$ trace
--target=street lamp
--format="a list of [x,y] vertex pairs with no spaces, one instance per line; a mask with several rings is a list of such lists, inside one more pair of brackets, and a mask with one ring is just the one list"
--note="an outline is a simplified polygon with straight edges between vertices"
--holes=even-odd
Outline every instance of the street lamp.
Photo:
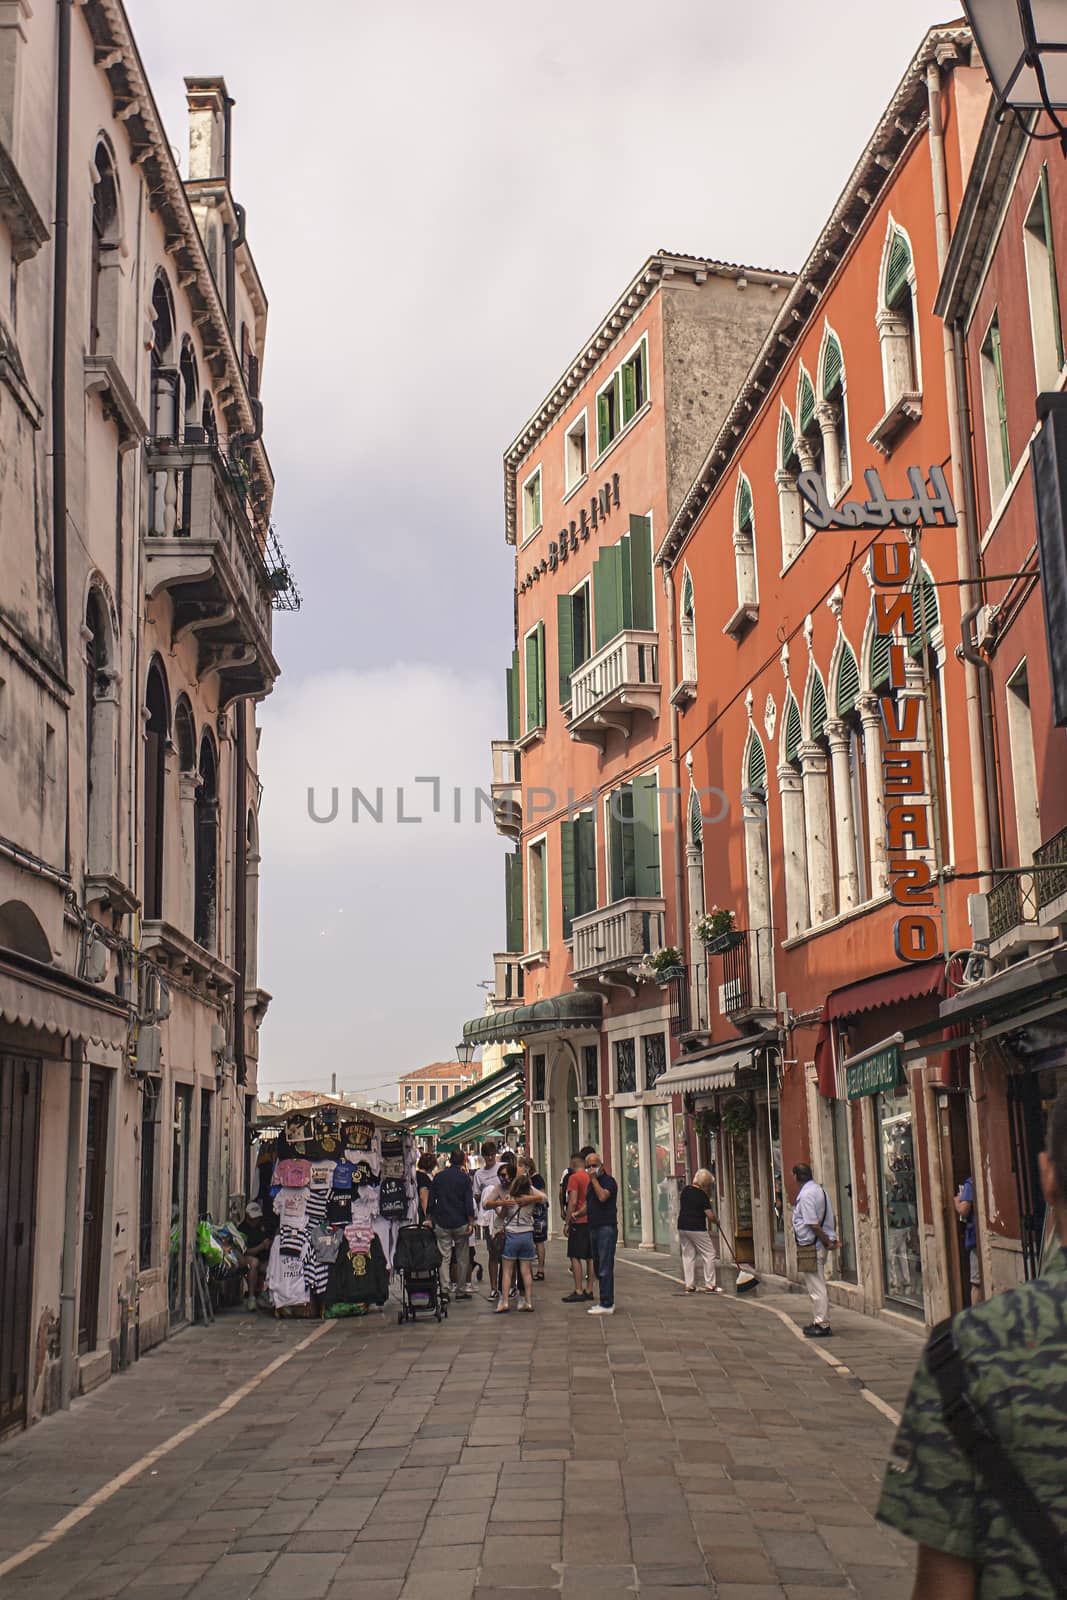
[[996,99],[997,118],[1006,110],[1012,110],[1023,125],[1033,111],[1044,110],[1054,124],[1055,133],[1033,134],[1038,139],[1059,138],[1067,155],[1067,126],[1059,114],[1067,109],[1067,0],[964,0],[964,9],[989,76]]
[[457,1061],[464,1066],[469,1066],[472,1062],[475,1046],[465,1039],[455,1046]]

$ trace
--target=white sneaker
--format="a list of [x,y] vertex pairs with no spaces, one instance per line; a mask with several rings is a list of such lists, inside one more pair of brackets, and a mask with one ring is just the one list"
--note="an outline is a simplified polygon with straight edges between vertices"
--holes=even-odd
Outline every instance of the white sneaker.
[[614,1307],[607,1307],[597,1304],[588,1308],[587,1314],[592,1315],[614,1315]]

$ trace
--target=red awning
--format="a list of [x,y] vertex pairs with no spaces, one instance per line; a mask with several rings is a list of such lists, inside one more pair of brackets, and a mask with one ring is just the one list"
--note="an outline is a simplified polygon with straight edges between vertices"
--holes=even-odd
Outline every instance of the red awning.
[[880,1008],[895,1005],[926,996],[944,993],[945,971],[943,959],[928,962],[904,965],[893,970],[834,991],[827,998],[824,1010],[825,1020],[837,1020]]

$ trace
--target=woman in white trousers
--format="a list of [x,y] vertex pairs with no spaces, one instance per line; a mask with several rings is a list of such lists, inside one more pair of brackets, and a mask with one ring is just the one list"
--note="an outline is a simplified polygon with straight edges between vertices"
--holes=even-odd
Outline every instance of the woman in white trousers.
[[703,1293],[722,1293],[717,1284],[717,1250],[710,1230],[718,1224],[712,1205],[713,1175],[708,1169],[700,1169],[694,1176],[692,1183],[682,1189],[679,1201],[678,1229],[685,1293],[696,1293],[696,1272],[698,1257],[703,1269]]

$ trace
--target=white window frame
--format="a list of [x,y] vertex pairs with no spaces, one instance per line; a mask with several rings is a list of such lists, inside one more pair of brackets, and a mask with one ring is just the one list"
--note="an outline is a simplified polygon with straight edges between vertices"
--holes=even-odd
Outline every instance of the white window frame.
[[[522,531],[521,548],[529,543],[543,529],[544,505],[544,490],[541,465],[539,464],[526,477],[522,482],[520,496]],[[541,518],[536,527],[531,529],[527,528],[527,502],[529,489],[534,480],[538,480]]]
[[[526,932],[527,954],[531,957],[545,953],[550,949],[550,897],[548,883],[548,831],[527,842],[525,866],[526,910]],[[541,932],[543,941],[536,946],[533,941],[533,924],[532,911],[534,902],[532,893],[533,875],[530,864],[534,851],[543,851],[543,876],[542,915],[544,922]]]
[[586,608],[589,650],[583,661],[572,670],[577,670],[586,665],[596,652],[593,610],[593,595],[592,572],[585,575],[573,588],[568,591],[568,598],[572,599],[583,588],[587,591]]
[[[847,457],[848,469],[847,476],[842,474],[840,483],[836,487],[833,503],[838,504],[851,489],[853,478],[853,454],[849,420],[848,393],[848,368],[844,351],[844,341],[828,321],[824,321],[824,331],[817,364],[816,405],[830,403],[822,392],[825,353],[831,338],[835,340],[841,352],[842,365],[841,384],[842,430]],[[825,463],[825,447],[824,443],[824,467]]]
[[[577,490],[588,478],[591,457],[589,429],[589,416],[588,407],[583,407],[566,430],[564,438],[564,459],[565,499]],[[585,468],[579,475],[571,477],[570,444],[572,435],[581,428],[585,438]]]
[[[1035,375],[1038,393],[1056,389],[1063,366],[1057,361],[1055,319],[1060,310],[1053,302],[1048,240],[1037,274],[1034,270],[1034,252],[1036,247],[1029,224],[1036,208],[1040,212],[1043,225],[1042,184],[1040,176],[1024,218],[1022,228],[1022,237]],[[1039,347],[1038,328],[1035,313],[1035,275],[1040,276],[1041,309],[1047,317],[1051,312],[1051,348],[1043,359]]]
[[[587,453],[590,470],[598,466],[618,443],[640,420],[651,406],[651,374],[648,335],[647,331],[641,334],[630,348],[621,358],[608,378],[596,390],[593,406],[592,425],[596,435],[597,453],[590,461]],[[622,418],[622,368],[627,365],[643,347],[643,365],[647,393],[643,402],[637,408],[632,418],[625,422]],[[617,389],[617,405],[618,429],[601,451],[599,447],[598,406],[599,397],[614,385]]]
[[[1009,436],[1006,462],[1001,438],[996,389],[997,379],[995,361],[986,355],[986,345],[990,342],[994,323],[1000,332],[999,305],[992,312],[979,344],[979,369],[983,428],[986,451],[987,478],[990,494],[991,510],[995,511],[1011,485],[1013,474]],[[1003,344],[1001,366],[1003,371]]]

